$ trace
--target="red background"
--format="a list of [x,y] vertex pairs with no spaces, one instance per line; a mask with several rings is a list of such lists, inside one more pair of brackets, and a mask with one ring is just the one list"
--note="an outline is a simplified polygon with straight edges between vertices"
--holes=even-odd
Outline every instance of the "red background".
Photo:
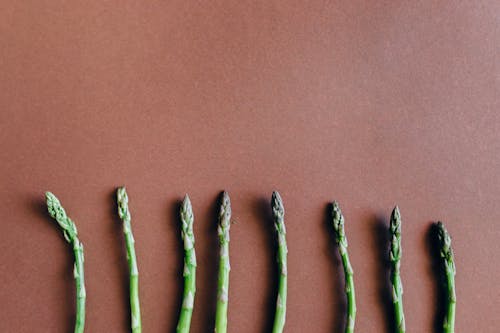
[[0,236],[0,332],[69,332],[73,324],[74,302],[71,254],[59,231],[44,211],[43,192],[50,189],[58,196],[78,226],[86,257],[88,332],[126,332],[128,322],[124,244],[113,198],[116,187],[124,183],[128,187],[140,274],[140,290],[144,332],[169,332],[175,327],[180,305],[182,260],[177,213],[179,199],[188,191],[194,206],[198,261],[198,286],[192,332],[212,331],[215,298],[217,251],[215,209],[219,192],[226,188],[232,197],[234,224],[231,231],[231,283],[229,295],[229,332],[260,332],[268,330],[275,293],[269,201],[272,189],[279,189],[285,202],[289,249],[289,296],[286,332],[341,332],[343,313],[342,272],[325,221],[326,204],[336,198],[344,210],[358,301],[357,332],[385,332],[388,324],[384,232],[391,209],[397,202],[403,215],[403,251],[402,274],[408,332],[432,332],[437,309],[437,286],[427,239],[431,222],[442,218],[452,235],[457,265],[457,332],[496,332],[500,294],[498,283],[500,168],[499,112],[500,74],[500,3],[496,1],[217,1],[0,1]]

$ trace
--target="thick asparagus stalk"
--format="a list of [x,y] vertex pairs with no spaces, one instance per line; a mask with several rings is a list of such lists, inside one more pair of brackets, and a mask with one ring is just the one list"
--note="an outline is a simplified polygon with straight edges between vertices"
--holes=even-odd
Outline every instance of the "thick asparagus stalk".
[[391,274],[391,281],[393,288],[393,299],[395,326],[395,332],[400,333],[405,333],[405,324],[402,299],[403,291],[402,283],[400,275],[400,263],[402,251],[401,244],[401,214],[397,205],[392,212],[390,222],[391,243],[390,254],[390,259],[392,267]]
[[85,316],[85,307],[86,293],[84,279],[84,256],[83,245],[77,237],[77,229],[74,223],[67,215],[64,209],[55,195],[50,192],[46,192],[45,195],[49,214],[55,219],[63,231],[66,241],[72,245],[75,259],[73,273],[76,286],[76,319],[74,331],[76,333],[80,333],[84,332]]
[[345,278],[345,290],[347,298],[347,322],[345,330],[346,333],[353,333],[354,331],[356,312],[355,291],[354,287],[353,270],[349,258],[347,248],[348,244],[344,229],[344,219],[338,202],[334,201],[332,205],[332,220],[336,238],[336,241],[343,265]]
[[215,325],[215,333],[226,333],[227,329],[227,318],[229,277],[230,268],[229,253],[229,246],[230,236],[229,236],[231,213],[231,208],[230,199],[228,193],[224,191],[222,195],[221,208],[220,206],[218,231],[220,251],[218,278],[218,286]]
[[274,224],[277,235],[278,248],[277,259],[280,274],[279,278],[277,299],[276,304],[276,309],[273,328],[273,333],[282,333],[285,324],[286,312],[287,288],[287,257],[286,230],[284,222],[284,216],[285,212],[281,197],[277,191],[273,191],[271,203],[274,219]]
[[130,298],[131,320],[131,328],[133,333],[141,333],[141,320],[138,285],[138,273],[137,262],[134,245],[135,241],[131,229],[131,217],[128,206],[128,196],[125,187],[120,187],[117,191],[118,214],[123,223],[123,228],[125,239],[127,255],[127,259],[129,268],[129,288]]
[[453,251],[451,245],[451,238],[442,222],[437,222],[438,236],[440,243],[440,255],[443,261],[446,276],[447,290],[447,300],[448,302],[446,315],[443,324],[443,333],[453,333],[455,325],[456,298],[455,283],[455,277],[456,271]]
[[182,204],[180,212],[181,224],[181,234],[184,245],[184,270],[183,274],[184,278],[184,283],[183,302],[177,328],[177,333],[188,333],[190,329],[191,319],[193,310],[196,287],[196,259],[194,246],[195,240],[193,230],[193,226],[194,218],[191,203],[187,193]]

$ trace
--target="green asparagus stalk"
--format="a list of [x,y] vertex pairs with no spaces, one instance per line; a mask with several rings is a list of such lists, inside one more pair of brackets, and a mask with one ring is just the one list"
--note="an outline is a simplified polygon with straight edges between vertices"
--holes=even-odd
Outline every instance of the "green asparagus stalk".
[[118,214],[123,223],[123,232],[124,232],[129,270],[129,288],[130,298],[131,320],[131,328],[133,333],[141,333],[141,320],[138,285],[138,270],[134,244],[135,242],[131,228],[131,217],[128,206],[128,196],[125,187],[120,187],[117,191]]
[[86,293],[84,279],[84,254],[83,245],[77,237],[77,229],[74,223],[67,215],[61,204],[55,195],[50,192],[46,192],[45,195],[49,214],[55,219],[63,231],[66,241],[72,245],[74,254],[74,269],[73,273],[76,287],[76,319],[74,331],[76,333],[80,333],[84,332],[85,316],[85,309]]
[[220,256],[218,278],[218,286],[215,323],[215,333],[227,333],[227,315],[228,301],[229,279],[230,266],[229,255],[229,246],[230,236],[229,236],[231,213],[231,205],[228,193],[224,191],[222,195],[221,205],[219,214],[218,237],[219,235]]
[[337,246],[341,257],[344,270],[345,282],[345,290],[347,298],[347,322],[345,330],[346,333],[353,333],[355,324],[356,312],[355,292],[352,266],[351,266],[347,250],[348,244],[344,229],[344,218],[339,205],[335,200],[332,205],[332,220],[335,233]]
[[284,216],[285,212],[282,200],[278,192],[273,191],[271,203],[274,219],[274,224],[277,235],[278,250],[277,259],[280,275],[278,285],[278,292],[276,304],[276,309],[273,328],[273,333],[282,333],[285,324],[286,312],[287,290],[287,257],[286,230],[284,222]]
[[193,310],[196,287],[196,268],[195,241],[193,230],[193,225],[194,219],[191,202],[187,193],[182,204],[180,212],[181,224],[181,234],[184,245],[184,270],[183,274],[184,278],[184,289],[182,306],[177,328],[177,333],[188,333],[190,329],[191,319]]
[[392,212],[390,222],[391,243],[390,254],[390,259],[392,268],[391,273],[391,281],[393,289],[393,304],[394,308],[395,330],[396,333],[405,333],[405,322],[403,308],[403,299],[402,301],[403,289],[400,274],[400,263],[402,251],[401,244],[401,217],[399,208],[397,205]]
[[447,309],[443,324],[443,333],[453,333],[455,325],[456,298],[455,283],[455,278],[456,270],[453,251],[451,245],[451,238],[442,222],[437,222],[438,236],[440,243],[440,255],[443,260],[446,278],[447,290]]

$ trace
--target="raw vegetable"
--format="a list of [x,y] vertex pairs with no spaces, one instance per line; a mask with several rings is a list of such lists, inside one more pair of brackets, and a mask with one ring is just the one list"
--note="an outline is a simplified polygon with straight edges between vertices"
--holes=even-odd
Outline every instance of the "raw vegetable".
[[403,292],[403,288],[400,273],[400,263],[402,251],[401,244],[401,217],[399,208],[396,206],[391,214],[390,225],[391,242],[390,255],[391,267],[392,265],[391,274],[391,281],[393,289],[393,299],[395,327],[395,333],[405,333],[405,322],[403,308],[403,302],[402,298]]
[[130,298],[131,320],[131,328],[133,333],[141,333],[141,320],[138,285],[138,270],[134,244],[135,242],[131,228],[131,217],[128,206],[128,196],[125,187],[121,187],[117,191],[118,214],[123,223],[123,232],[124,232],[129,270],[129,288]]
[[74,223],[67,215],[61,204],[55,195],[50,192],[45,193],[48,211],[51,216],[55,219],[63,231],[65,240],[72,245],[74,254],[74,269],[73,273],[76,287],[76,318],[74,332],[77,333],[81,333],[84,331],[85,319],[85,309],[86,293],[84,279],[84,254],[83,245],[77,237],[77,229]]
[[348,244],[344,229],[344,218],[339,205],[335,200],[332,205],[332,220],[336,238],[336,242],[341,257],[344,270],[345,284],[345,290],[347,298],[347,323],[345,329],[345,333],[353,333],[355,324],[356,312],[355,290],[354,286],[353,271],[349,258],[347,248],[348,248]]
[[277,191],[273,191],[271,203],[274,219],[274,224],[277,235],[278,250],[277,257],[279,272],[278,293],[276,303],[276,309],[272,333],[282,333],[285,324],[287,295],[287,255],[286,230],[284,222],[284,215],[285,213],[283,203],[281,197]]
[[215,330],[216,333],[226,333],[227,329],[227,320],[228,298],[230,265],[229,256],[229,244],[230,238],[229,233],[231,221],[231,205],[228,193],[224,191],[222,197],[219,215],[219,220],[218,231],[220,251],[218,279],[217,304],[216,307]]
[[447,309],[443,324],[443,333],[453,333],[455,325],[456,298],[455,285],[455,278],[456,270],[453,251],[451,245],[451,238],[442,222],[437,222],[438,236],[440,243],[440,255],[443,260],[443,263],[446,277],[447,293]]
[[193,227],[194,218],[191,203],[188,195],[186,194],[183,201],[180,212],[181,224],[181,236],[183,240],[184,248],[184,269],[183,273],[184,279],[184,289],[182,306],[177,328],[177,333],[189,333],[196,289],[196,258],[194,246],[195,242]]

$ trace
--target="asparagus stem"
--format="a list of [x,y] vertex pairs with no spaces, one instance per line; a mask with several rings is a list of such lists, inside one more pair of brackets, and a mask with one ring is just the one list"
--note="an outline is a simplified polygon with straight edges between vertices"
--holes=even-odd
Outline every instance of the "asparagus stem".
[[193,227],[194,218],[191,203],[188,195],[186,194],[183,201],[180,212],[181,226],[181,234],[184,245],[184,270],[183,274],[184,278],[184,289],[182,306],[177,328],[177,333],[189,333],[196,289],[196,258],[194,246],[195,242]]
[[216,333],[226,333],[227,329],[227,315],[228,301],[229,279],[230,266],[229,255],[229,244],[230,238],[229,234],[231,214],[231,208],[230,199],[228,193],[224,191],[222,195],[221,205],[219,215],[219,219],[218,232],[220,248],[220,256],[218,276],[218,280],[217,303],[216,307],[215,330]]
[[391,280],[393,287],[393,302],[395,318],[395,332],[400,333],[405,333],[405,322],[403,308],[403,299],[402,301],[403,289],[400,274],[400,263],[402,251],[401,244],[401,215],[398,206],[396,206],[391,215],[390,226],[391,240],[390,259],[392,267],[391,274]]
[[332,205],[332,220],[335,233],[337,246],[341,257],[344,270],[345,280],[345,289],[347,300],[347,323],[345,329],[345,333],[353,333],[355,324],[356,312],[355,292],[352,266],[351,266],[347,250],[348,244],[344,228],[344,219],[338,202],[334,201]]
[[276,304],[276,309],[273,328],[273,333],[282,333],[285,324],[286,312],[287,288],[287,257],[286,230],[284,222],[284,216],[285,212],[282,200],[278,192],[273,191],[271,203],[274,219],[274,224],[277,235],[278,250],[277,259],[280,275],[279,277],[278,292]]
[[453,333],[455,325],[456,298],[455,283],[455,278],[456,270],[453,251],[451,245],[451,238],[442,222],[437,222],[438,232],[438,236],[440,243],[440,255],[443,261],[446,276],[447,292],[447,310],[443,325],[443,333]]
[[77,237],[77,229],[74,223],[67,215],[61,204],[55,195],[50,192],[46,192],[45,195],[49,214],[55,219],[63,231],[66,241],[72,245],[74,254],[74,269],[73,273],[76,287],[76,318],[74,332],[77,333],[81,333],[84,331],[85,317],[85,309],[86,293],[84,279],[84,256],[83,245]]
[[118,214],[123,223],[123,228],[126,244],[127,258],[129,269],[129,288],[130,298],[131,320],[131,328],[133,333],[141,333],[141,320],[138,285],[138,273],[137,262],[134,245],[135,241],[131,229],[131,217],[128,206],[128,196],[125,187],[120,187],[117,191]]

